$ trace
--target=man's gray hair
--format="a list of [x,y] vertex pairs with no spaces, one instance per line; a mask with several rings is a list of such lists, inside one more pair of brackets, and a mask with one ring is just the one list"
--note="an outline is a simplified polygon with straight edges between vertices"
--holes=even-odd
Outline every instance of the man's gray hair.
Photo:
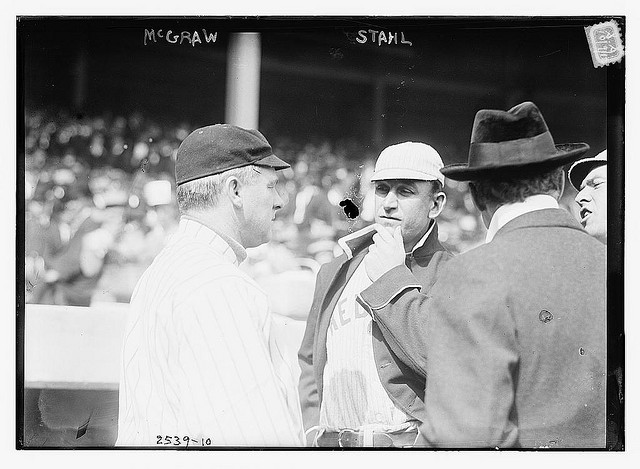
[[535,195],[549,195],[553,197],[557,200],[561,197],[564,186],[564,172],[562,166],[547,172],[527,177],[513,178],[508,179],[502,178],[499,180],[491,179],[474,181],[469,184],[477,206],[480,210],[484,210],[488,203],[499,206],[506,204],[524,201],[527,197]]
[[201,211],[213,207],[217,204],[225,182],[230,177],[235,176],[243,184],[253,184],[259,176],[259,172],[255,169],[254,165],[249,165],[233,169],[217,174],[201,178],[188,182],[182,184],[177,187],[176,195],[179,209],[181,214],[187,213],[189,211]]

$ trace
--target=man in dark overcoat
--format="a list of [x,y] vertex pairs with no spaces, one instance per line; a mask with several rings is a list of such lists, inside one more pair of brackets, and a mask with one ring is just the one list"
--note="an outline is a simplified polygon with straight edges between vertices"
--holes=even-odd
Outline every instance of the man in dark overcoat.
[[[476,114],[467,164],[447,165],[441,172],[453,180],[470,181],[471,194],[487,228],[487,243],[452,259],[441,271],[433,288],[425,295],[418,291],[414,274],[394,260],[393,251],[399,252],[398,239],[379,238],[374,261],[390,270],[383,277],[360,295],[388,341],[401,340],[413,366],[426,374],[425,415],[417,444],[435,447],[605,448],[606,410],[606,250],[602,244],[587,234],[571,215],[556,203],[563,191],[565,177],[562,166],[576,160],[590,148],[586,144],[556,145],[540,112],[532,102],[525,102],[507,111],[481,110]],[[399,292],[385,298],[382,292]]]

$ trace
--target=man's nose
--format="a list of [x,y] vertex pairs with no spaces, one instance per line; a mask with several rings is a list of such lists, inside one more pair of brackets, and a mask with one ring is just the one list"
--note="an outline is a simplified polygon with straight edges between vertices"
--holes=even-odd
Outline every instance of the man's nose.
[[281,191],[277,189],[276,192],[276,198],[274,204],[274,210],[278,210],[288,203],[288,198],[285,193],[285,195],[281,194]]
[[579,191],[574,200],[579,204],[588,201],[589,197],[589,192],[588,187],[586,187]]
[[397,198],[395,193],[391,191],[386,195],[386,196],[383,201],[383,206],[386,210],[390,210],[396,208],[397,208]]

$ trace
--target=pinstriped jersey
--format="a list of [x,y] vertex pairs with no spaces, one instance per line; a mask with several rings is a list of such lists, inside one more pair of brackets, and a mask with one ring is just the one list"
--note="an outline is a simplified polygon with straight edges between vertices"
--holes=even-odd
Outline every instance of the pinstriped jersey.
[[411,427],[410,418],[394,404],[383,387],[378,374],[373,351],[371,317],[356,300],[357,294],[369,287],[372,283],[367,275],[364,262],[361,262],[347,283],[333,311],[327,335],[327,360],[323,374],[323,382],[322,401],[320,411],[320,426],[328,430],[335,431],[343,429],[357,430],[366,428],[379,431],[398,431]]
[[301,418],[293,371],[270,333],[271,321],[267,296],[254,281],[238,268],[239,256],[247,256],[240,246],[222,237],[196,220],[182,217],[177,231],[138,282],[131,300],[131,314],[125,333],[121,365],[118,434],[117,445],[156,446],[159,437],[192,438],[196,441],[210,441],[212,446],[297,446],[303,444]]

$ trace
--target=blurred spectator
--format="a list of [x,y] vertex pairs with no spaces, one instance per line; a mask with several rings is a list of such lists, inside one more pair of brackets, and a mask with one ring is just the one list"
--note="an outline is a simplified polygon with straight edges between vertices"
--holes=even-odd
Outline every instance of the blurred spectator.
[[53,219],[45,214],[43,203],[36,201],[29,201],[25,219],[25,298],[28,303],[41,303],[46,294],[47,290],[45,279],[47,268],[52,258],[62,249],[63,245],[58,223]]
[[[172,195],[175,154],[180,143],[195,125],[187,123],[172,124],[156,122],[139,113],[123,116],[106,113],[96,116],[73,115],[65,112],[52,113],[42,110],[27,110],[25,122],[25,269],[27,302],[53,302],[53,292],[66,289],[65,300],[58,294],[57,302],[69,301],[85,303],[90,289],[95,301],[128,301],[137,279],[164,245],[177,224],[177,205]],[[288,202],[277,215],[268,255],[263,252],[250,253],[251,274],[264,277],[270,270],[279,275],[288,269],[298,269],[302,257],[323,263],[333,259],[337,239],[372,222],[371,176],[374,156],[370,147],[354,140],[331,141],[314,138],[304,141],[286,137],[268,136],[275,141],[274,152],[292,164],[292,168],[279,174],[284,197]],[[440,217],[440,241],[453,252],[463,252],[483,242],[484,229],[473,209],[466,184],[447,180],[448,205]],[[94,206],[92,198],[111,192],[123,193],[123,205],[118,208],[120,223],[112,223],[115,207]],[[360,213],[355,219],[348,218],[339,203],[346,198],[356,204]],[[72,264],[84,277],[74,288],[66,284]],[[80,254],[85,244],[87,252],[80,268]],[[55,274],[66,273],[54,281]],[[105,246],[108,253],[102,256]]]
[[70,230],[69,240],[65,247],[56,255],[48,259],[45,279],[48,294],[43,295],[40,302],[68,305],[90,306],[92,296],[104,267],[107,254],[114,246],[116,238],[120,235],[123,225],[124,207],[126,203],[126,195],[121,192],[114,192],[95,197],[97,210],[93,210],[74,220]]
[[309,172],[303,177],[298,191],[295,198],[295,210],[293,216],[293,221],[298,227],[299,232],[302,239],[307,241],[322,238],[331,238],[334,234],[333,224],[335,216],[335,208],[329,200],[326,185],[322,183],[320,176],[316,173]]

